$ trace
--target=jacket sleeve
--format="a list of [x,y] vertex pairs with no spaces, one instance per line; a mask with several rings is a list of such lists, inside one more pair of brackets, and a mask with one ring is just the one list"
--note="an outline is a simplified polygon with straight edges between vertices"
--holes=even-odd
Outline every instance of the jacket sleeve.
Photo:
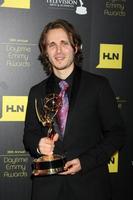
[[32,157],[37,157],[41,156],[37,153],[37,149],[39,141],[44,135],[43,136],[42,126],[37,117],[36,111],[35,108],[35,101],[36,95],[35,97],[36,91],[35,93],[34,88],[32,88],[29,93],[27,108],[25,122],[24,132],[23,141],[25,148],[30,153]]
[[120,114],[119,111],[115,96],[109,83],[107,79],[104,80],[98,95],[98,113],[101,126],[103,134],[101,142],[92,148],[80,155],[79,157],[81,164],[83,173],[84,172],[88,172],[86,171],[91,170],[100,166],[101,165],[107,165],[110,160],[112,155],[117,151],[121,149],[125,142],[126,135],[125,134],[125,126]]

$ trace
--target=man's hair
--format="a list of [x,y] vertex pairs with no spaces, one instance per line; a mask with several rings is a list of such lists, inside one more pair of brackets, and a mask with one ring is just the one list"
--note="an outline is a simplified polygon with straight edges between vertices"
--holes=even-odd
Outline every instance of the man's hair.
[[47,48],[46,39],[48,31],[55,29],[56,29],[60,28],[64,30],[68,36],[69,40],[71,45],[75,52],[76,49],[74,48],[77,48],[77,50],[74,57],[74,64],[80,66],[80,63],[81,65],[83,59],[82,50],[82,44],[80,36],[76,31],[73,25],[68,22],[68,21],[62,19],[58,19],[54,21],[47,24],[44,28],[40,37],[39,44],[40,54],[39,59],[43,65],[44,66],[44,70],[48,73],[47,74],[51,73],[52,69],[52,65],[49,60],[47,56],[46,49]]

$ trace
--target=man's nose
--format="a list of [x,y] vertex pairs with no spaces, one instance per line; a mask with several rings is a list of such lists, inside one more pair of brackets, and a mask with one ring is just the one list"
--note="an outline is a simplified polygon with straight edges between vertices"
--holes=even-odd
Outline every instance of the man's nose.
[[56,49],[58,53],[61,52],[61,45],[57,45],[57,48]]

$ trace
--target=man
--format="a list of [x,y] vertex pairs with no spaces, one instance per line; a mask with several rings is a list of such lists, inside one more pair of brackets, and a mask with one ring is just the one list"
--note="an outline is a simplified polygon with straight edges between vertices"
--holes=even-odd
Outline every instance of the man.
[[[39,44],[41,53],[40,58],[46,70],[49,74],[48,78],[32,88],[30,91],[29,97],[25,124],[24,141],[25,148],[29,151],[32,157],[36,158],[40,156],[40,154],[47,155],[52,155],[53,153],[64,154],[67,160],[63,172],[56,175],[37,177],[33,177],[32,194],[32,200],[48,199],[49,200],[111,200],[111,188],[110,179],[108,171],[108,163],[112,155],[123,146],[125,139],[124,126],[118,110],[116,100],[111,88],[106,78],[83,71],[79,68],[82,58],[82,46],[80,37],[76,32],[73,26],[65,20],[61,19],[48,23],[45,27],[42,33]],[[47,138],[47,131],[38,120],[35,109],[35,99],[44,99],[49,94],[53,92],[59,94],[60,90],[59,83],[62,80],[69,85],[66,91],[69,102],[69,108],[66,121],[64,127],[63,136],[61,131],[54,135],[53,139]],[[61,130],[58,122],[59,130]]]

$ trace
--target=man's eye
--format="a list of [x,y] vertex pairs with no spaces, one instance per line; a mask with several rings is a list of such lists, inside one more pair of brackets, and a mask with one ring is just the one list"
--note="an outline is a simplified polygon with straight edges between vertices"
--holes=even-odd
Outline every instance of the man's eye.
[[53,43],[51,43],[48,45],[50,48],[55,46],[55,44]]
[[69,42],[64,41],[61,43],[65,46],[69,45]]

